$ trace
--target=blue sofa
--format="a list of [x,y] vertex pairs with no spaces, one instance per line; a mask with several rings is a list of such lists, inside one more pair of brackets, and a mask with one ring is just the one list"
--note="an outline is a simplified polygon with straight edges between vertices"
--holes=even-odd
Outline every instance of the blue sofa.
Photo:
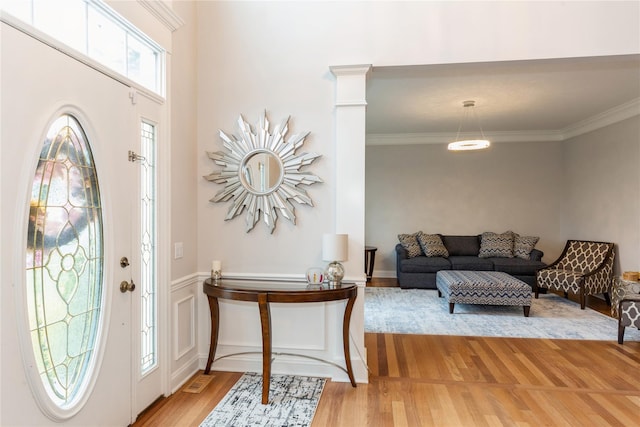
[[436,273],[441,270],[499,271],[506,273],[529,284],[532,288],[535,284],[537,271],[547,265],[541,261],[544,253],[536,248],[532,249],[528,259],[516,257],[495,257],[483,258],[479,257],[482,235],[463,236],[451,235],[440,235],[442,241],[448,252],[448,257],[434,256],[428,257],[423,254],[409,258],[406,248],[401,244],[396,244],[396,268],[398,285],[402,288],[415,288],[436,289]]

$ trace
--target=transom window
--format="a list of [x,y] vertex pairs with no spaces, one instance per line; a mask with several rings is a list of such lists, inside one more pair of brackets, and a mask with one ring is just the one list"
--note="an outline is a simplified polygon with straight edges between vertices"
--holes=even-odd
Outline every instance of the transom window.
[[1,0],[0,8],[21,20],[116,72],[164,97],[164,71],[165,51],[157,44],[100,0],[68,0],[62,1],[40,0]]

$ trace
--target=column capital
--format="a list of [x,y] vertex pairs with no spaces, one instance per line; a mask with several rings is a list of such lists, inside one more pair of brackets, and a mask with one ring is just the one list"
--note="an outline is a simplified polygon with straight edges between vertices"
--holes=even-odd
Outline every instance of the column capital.
[[372,65],[342,65],[340,66],[331,66],[330,70],[336,77],[336,106],[340,107],[347,106],[366,106],[366,77]]
[[372,66],[371,64],[363,64],[361,65],[335,65],[329,67],[332,73],[337,77],[351,75],[362,75],[366,76],[370,70]]

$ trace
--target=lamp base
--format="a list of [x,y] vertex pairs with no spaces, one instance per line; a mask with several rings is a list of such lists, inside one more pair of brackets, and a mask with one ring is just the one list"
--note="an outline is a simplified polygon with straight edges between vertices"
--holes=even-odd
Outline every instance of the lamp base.
[[330,287],[336,287],[341,285],[342,280],[344,276],[344,268],[341,263],[337,261],[332,261],[327,267],[325,271],[325,276],[328,282]]

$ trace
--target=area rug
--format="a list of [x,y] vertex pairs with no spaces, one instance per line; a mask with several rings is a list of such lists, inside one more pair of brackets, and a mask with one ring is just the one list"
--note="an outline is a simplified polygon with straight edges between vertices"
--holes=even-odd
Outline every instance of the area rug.
[[257,373],[245,373],[201,424],[200,427],[227,426],[268,426],[272,427],[281,426],[310,426],[314,416],[326,379],[302,376],[278,375],[272,375],[270,383],[269,404],[265,405],[261,403],[262,391],[262,375]]
[[[364,313],[365,317],[365,332],[473,336],[597,340],[617,340],[617,320],[588,308],[581,310],[579,304],[553,294],[541,294],[538,299],[533,298],[529,317],[524,317],[522,307],[455,304],[454,314],[450,314],[448,304],[444,298],[439,298],[436,290],[372,287],[365,289]],[[640,330],[633,328],[626,328],[625,341],[640,341]]]

